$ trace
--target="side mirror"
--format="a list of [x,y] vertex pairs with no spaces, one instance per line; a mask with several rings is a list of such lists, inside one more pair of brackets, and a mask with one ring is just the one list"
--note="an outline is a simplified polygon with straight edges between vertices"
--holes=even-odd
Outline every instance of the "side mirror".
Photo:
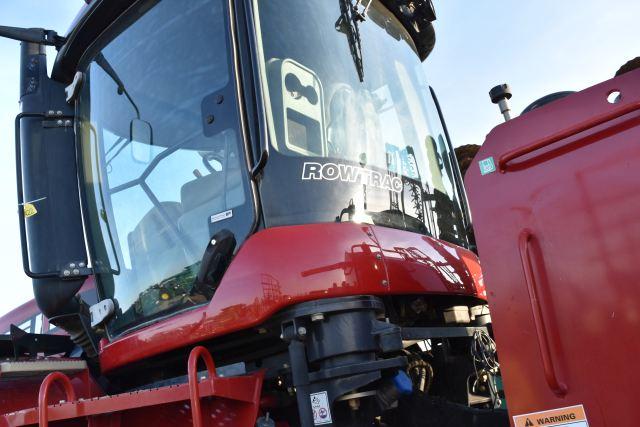
[[133,119],[130,123],[130,142],[132,158],[137,162],[145,164],[148,164],[152,159],[153,131],[152,127],[150,123],[140,119]]

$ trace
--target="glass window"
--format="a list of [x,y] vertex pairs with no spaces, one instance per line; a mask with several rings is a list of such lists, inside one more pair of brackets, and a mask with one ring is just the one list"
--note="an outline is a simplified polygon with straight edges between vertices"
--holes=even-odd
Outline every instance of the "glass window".
[[[109,325],[110,332],[117,334],[132,326],[172,312],[205,303],[211,298],[216,284],[205,290],[193,286],[203,253],[213,234],[224,228],[233,232],[240,243],[252,225],[253,211],[239,129],[228,34],[226,2],[222,0],[165,0],[158,3],[143,2],[119,21],[85,60],[86,78],[79,101],[79,127],[91,252],[101,295],[116,301],[116,313]],[[212,216],[230,211],[223,221],[213,221]]]
[[34,321],[34,333],[39,334],[43,333],[42,332],[43,320],[43,315],[41,314],[39,314],[35,316]]
[[[351,2],[343,0],[304,2],[296,0],[254,0],[260,38],[261,69],[267,102],[271,141],[275,149],[266,170],[263,194],[266,205],[264,211],[270,225],[340,220],[359,220],[431,235],[465,245],[463,217],[448,144],[412,39],[396,17],[379,0],[372,0],[365,21],[353,22],[345,13]],[[274,179],[273,194],[266,195],[270,179]],[[288,202],[293,194],[300,203],[293,205]],[[295,169],[297,177],[284,174]],[[277,183],[291,182],[287,189]],[[313,201],[304,195],[313,193]]]
[[32,320],[30,319],[26,321],[17,326],[19,328],[24,331],[30,333],[32,333]]

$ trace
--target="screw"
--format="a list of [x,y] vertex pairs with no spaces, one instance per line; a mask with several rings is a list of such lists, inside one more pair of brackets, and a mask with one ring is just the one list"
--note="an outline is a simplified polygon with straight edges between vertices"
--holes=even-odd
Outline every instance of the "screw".
[[206,118],[206,120],[207,124],[211,124],[215,121],[215,117],[212,115],[208,115]]
[[80,272],[79,269],[74,269],[73,272],[74,275],[79,275]]
[[384,285],[385,287],[388,286],[389,282],[387,281],[389,280],[383,279],[381,283],[383,287]]
[[72,125],[72,121],[70,120],[66,120],[64,124],[66,125],[64,126],[70,126]]
[[305,336],[307,333],[307,331],[305,327],[301,326],[302,327],[299,327],[297,331],[299,336]]
[[56,124],[59,126],[63,126],[64,123],[63,120],[57,120]]
[[381,260],[382,259],[382,255],[378,253],[377,255],[376,253],[376,258],[377,260]]
[[79,265],[80,268],[83,268],[87,265],[83,262],[80,262]]
[[57,115],[62,116],[63,114],[63,112],[59,110],[56,112]]
[[70,263],[69,266],[71,268],[75,268],[76,266],[76,264],[74,263]]
[[68,270],[64,270],[63,273],[64,276],[68,276],[72,273]]

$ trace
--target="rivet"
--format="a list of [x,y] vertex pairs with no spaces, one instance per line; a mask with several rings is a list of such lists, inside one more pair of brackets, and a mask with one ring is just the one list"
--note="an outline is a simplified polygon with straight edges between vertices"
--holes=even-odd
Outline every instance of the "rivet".
[[385,287],[388,286],[389,282],[387,281],[389,280],[383,279],[381,283],[383,287],[384,285]]

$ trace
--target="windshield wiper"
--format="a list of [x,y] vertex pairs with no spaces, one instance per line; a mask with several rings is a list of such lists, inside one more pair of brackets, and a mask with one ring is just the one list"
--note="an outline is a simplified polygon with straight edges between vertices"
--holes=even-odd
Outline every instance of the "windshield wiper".
[[138,107],[126,89],[122,81],[116,72],[111,65],[107,60],[102,53],[98,53],[94,60],[96,64],[102,68],[105,73],[110,77],[117,86],[117,91],[119,95],[124,94],[134,109],[136,114],[137,119],[140,119],[140,112]]
[[361,12],[358,7],[362,5],[362,0],[358,0],[354,5],[353,0],[339,0],[340,3],[341,15],[335,23],[336,30],[343,33],[347,36],[352,57],[357,70],[360,82],[364,82],[364,69],[363,65],[361,41],[359,29],[359,23],[364,21],[366,17],[366,13],[370,5],[372,0],[369,1]]

